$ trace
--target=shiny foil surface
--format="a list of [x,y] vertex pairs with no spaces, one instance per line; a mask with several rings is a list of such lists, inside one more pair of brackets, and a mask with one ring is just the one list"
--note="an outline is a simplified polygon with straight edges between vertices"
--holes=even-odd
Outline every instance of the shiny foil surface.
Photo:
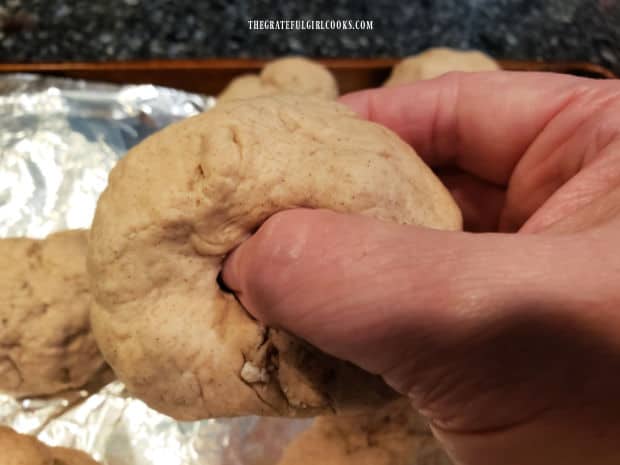
[[[0,237],[26,236],[40,238],[58,230],[90,227],[97,199],[105,187],[109,171],[128,150],[149,135],[171,123],[206,110],[215,104],[214,98],[151,85],[130,85],[122,86],[24,74],[0,75]],[[149,408],[142,402],[128,396],[120,382],[115,381],[95,392],[85,390],[47,399],[16,399],[0,393],[0,424],[7,425],[20,432],[34,434],[47,444],[73,447],[86,451],[105,465],[262,465],[275,463],[286,443],[308,425],[308,421],[250,417],[196,422],[178,422]]]
[[108,172],[127,150],[155,131],[177,120],[197,114],[213,105],[214,99],[172,89],[148,85],[120,86],[22,74],[0,76],[0,237],[16,236],[43,237],[56,230],[90,227],[97,198],[106,185]]

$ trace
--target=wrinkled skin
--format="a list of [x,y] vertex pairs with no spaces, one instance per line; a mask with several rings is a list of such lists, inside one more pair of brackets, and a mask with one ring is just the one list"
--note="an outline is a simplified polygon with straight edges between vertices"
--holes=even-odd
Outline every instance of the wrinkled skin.
[[620,460],[617,442],[620,432],[620,252],[620,83],[536,73],[494,72],[475,74],[457,73],[403,87],[368,91],[346,96],[342,100],[365,117],[391,127],[433,167],[447,174],[443,177],[463,211],[466,229],[473,232],[442,232],[384,223],[365,217],[321,211],[293,210],[275,215],[229,257],[224,269],[224,278],[246,308],[260,320],[289,330],[335,356],[346,358],[385,379],[404,394],[429,418],[435,434],[458,465],[618,464]]

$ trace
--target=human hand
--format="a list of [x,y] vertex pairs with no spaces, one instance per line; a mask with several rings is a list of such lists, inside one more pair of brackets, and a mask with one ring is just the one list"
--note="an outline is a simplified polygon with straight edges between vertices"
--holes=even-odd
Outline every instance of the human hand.
[[227,259],[222,276],[248,310],[267,324],[282,327],[330,353],[383,376],[386,381],[406,395],[428,418],[436,435],[458,465],[620,464],[620,284],[620,83],[544,74],[502,73],[453,74],[403,87],[372,90],[345,96],[341,100],[367,118],[391,128],[414,147],[421,157],[440,172],[462,209],[467,230],[487,233],[445,232],[385,223],[363,216],[338,214],[326,211],[292,210],[274,215]]

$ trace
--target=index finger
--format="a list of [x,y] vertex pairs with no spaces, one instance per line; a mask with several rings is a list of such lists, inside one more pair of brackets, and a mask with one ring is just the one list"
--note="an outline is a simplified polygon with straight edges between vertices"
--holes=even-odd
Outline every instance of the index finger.
[[363,117],[389,127],[413,147],[430,166],[454,165],[485,180],[501,185],[506,185],[517,162],[549,124],[584,88],[591,87],[596,81],[564,75],[544,73],[498,71],[479,73],[450,73],[436,79],[418,82],[406,86],[373,89],[345,95],[340,100]]

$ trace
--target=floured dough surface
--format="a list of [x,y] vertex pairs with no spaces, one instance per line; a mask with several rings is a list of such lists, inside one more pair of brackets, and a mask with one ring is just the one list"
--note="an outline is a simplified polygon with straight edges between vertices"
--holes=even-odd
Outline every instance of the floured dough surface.
[[319,63],[300,57],[290,57],[272,61],[265,66],[259,75],[250,74],[241,76],[233,80],[218,96],[218,101],[222,101],[271,95],[282,93],[311,96],[328,99],[336,99],[338,95],[338,86],[336,80],[329,70]]
[[461,228],[461,214],[447,190],[407,144],[385,128],[361,119],[340,104],[325,100],[291,95],[223,102],[206,113],[167,127],[132,149],[111,172],[109,184],[98,203],[89,243],[89,273],[96,302],[91,313],[93,330],[104,356],[132,393],[160,411],[182,420],[254,414],[265,415],[300,416],[358,411],[384,404],[395,396],[379,377],[373,376],[344,361],[336,360],[282,331],[261,326],[245,312],[233,295],[220,290],[216,281],[226,254],[251,235],[268,217],[281,210],[302,207],[361,213],[386,221],[452,230]]
[[420,431],[420,418],[409,405],[407,399],[402,399],[371,414],[352,416],[338,416],[318,417],[309,428],[298,436],[285,450],[277,465],[450,465],[450,461],[431,436]]
[[91,458],[85,453],[78,450],[58,447],[50,447],[39,441],[36,437],[18,433],[7,427],[0,426],[0,465],[98,465],[98,463]]
[[418,55],[406,58],[400,62],[394,67],[390,76],[384,84],[385,87],[407,84],[422,80],[435,78],[449,72],[458,71],[471,72],[500,70],[500,68],[497,62],[487,55],[478,51],[463,51],[446,48],[432,48]]
[[17,238],[0,240],[0,391],[20,396],[30,396],[51,394],[84,385],[105,365],[91,333],[88,313],[91,301],[86,271],[87,231],[76,230],[54,234],[43,240]]

